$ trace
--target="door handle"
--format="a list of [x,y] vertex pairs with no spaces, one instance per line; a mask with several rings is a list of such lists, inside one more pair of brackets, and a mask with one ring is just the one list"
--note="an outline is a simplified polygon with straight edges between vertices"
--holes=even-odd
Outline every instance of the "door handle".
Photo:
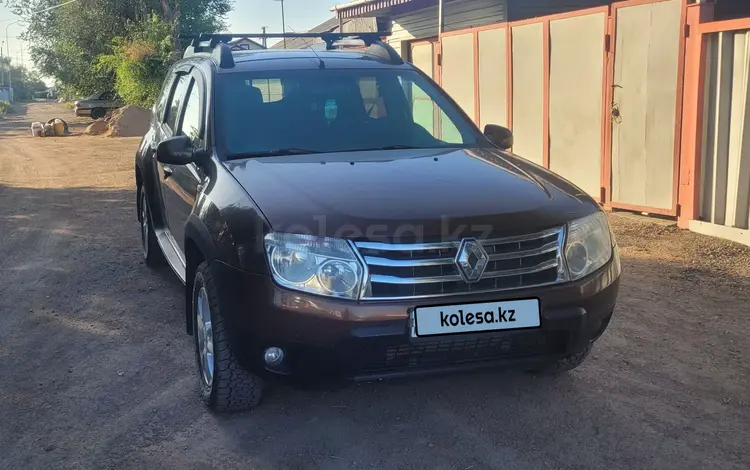
[[172,176],[174,172],[172,168],[167,166],[164,166],[163,169],[164,174],[164,178],[165,180],[171,176]]

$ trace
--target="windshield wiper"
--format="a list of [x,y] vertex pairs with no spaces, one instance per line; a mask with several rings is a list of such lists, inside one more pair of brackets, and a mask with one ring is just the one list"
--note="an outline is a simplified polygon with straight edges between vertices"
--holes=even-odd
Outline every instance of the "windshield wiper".
[[396,144],[398,145],[391,145],[379,147],[374,147],[354,149],[348,149],[340,152],[359,152],[372,151],[389,150],[412,149],[428,149],[433,147],[426,147],[406,145]]
[[400,145],[396,144],[398,145],[392,145],[375,148],[372,150],[390,150],[409,149],[423,149],[427,147],[412,146],[410,145]]
[[284,148],[280,149],[266,151],[251,152],[230,154],[227,156],[231,159],[248,158],[254,158],[280,156],[299,155],[322,153],[320,151],[298,148]]

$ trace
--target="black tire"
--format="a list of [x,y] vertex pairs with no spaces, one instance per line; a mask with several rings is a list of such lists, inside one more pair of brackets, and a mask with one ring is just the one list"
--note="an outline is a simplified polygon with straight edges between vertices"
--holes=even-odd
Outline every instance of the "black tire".
[[592,348],[590,343],[583,351],[552,362],[543,364],[530,369],[530,372],[541,375],[559,375],[572,370],[578,367],[583,363],[590,353]]
[[145,189],[142,185],[138,187],[138,198],[139,220],[141,230],[142,250],[144,260],[147,266],[156,268],[165,265],[166,261],[157,240],[155,231],[153,226],[150,209],[146,195]]
[[93,108],[91,112],[90,116],[93,120],[97,120],[106,116],[106,110],[102,108]]
[[[193,333],[201,396],[206,405],[216,412],[237,411],[251,409],[257,406],[262,398],[263,386],[262,379],[242,366],[234,350],[227,331],[227,325],[223,316],[218,294],[208,262],[203,262],[198,266],[193,283],[192,308]],[[201,349],[199,345],[199,335],[208,328],[201,329],[199,323],[199,294],[203,288],[211,321],[210,333],[212,338],[213,362],[213,373],[209,383],[205,377]]]

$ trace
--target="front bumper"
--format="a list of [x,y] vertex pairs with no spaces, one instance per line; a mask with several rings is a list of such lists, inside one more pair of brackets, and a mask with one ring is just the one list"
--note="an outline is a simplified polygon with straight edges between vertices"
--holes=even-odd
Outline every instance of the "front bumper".
[[[239,270],[217,261],[211,264],[220,292],[222,310],[228,324],[233,347],[240,355],[245,366],[255,371],[317,380],[322,377],[369,379],[550,361],[582,351],[606,329],[614,309],[619,289],[620,262],[617,253],[612,261],[595,273],[580,281],[564,284],[491,293],[404,301],[356,302],[333,299],[292,291],[279,287],[268,277]],[[411,313],[415,307],[521,299],[539,298],[541,311],[541,327],[532,329],[476,333],[413,339],[411,332]],[[283,348],[285,354],[283,364],[272,368],[263,363],[263,351],[272,346]]]
[[74,108],[74,111],[75,115],[80,117],[85,116],[90,116],[91,114],[91,109],[87,108]]

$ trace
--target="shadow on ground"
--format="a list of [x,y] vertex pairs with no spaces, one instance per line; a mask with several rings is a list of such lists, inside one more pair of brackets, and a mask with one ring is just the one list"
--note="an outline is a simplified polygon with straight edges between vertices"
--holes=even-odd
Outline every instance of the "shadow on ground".
[[[505,468],[744,468],[750,458],[745,441],[750,432],[748,405],[748,325],[736,301],[748,298],[748,290],[738,292],[733,302],[699,282],[700,276],[683,279],[684,266],[636,259],[624,259],[625,276],[617,315],[587,363],[569,375],[554,379],[513,372],[496,372],[356,385],[338,390],[297,390],[281,386],[270,389],[262,406],[253,412],[216,416],[206,411],[198,397],[191,339],[184,334],[182,287],[169,270],[152,271],[141,263],[134,190],[61,189],[51,190],[0,186],[0,408],[0,454],[9,468],[266,468],[273,469],[326,468]],[[737,278],[737,285],[749,286],[748,278]]]

